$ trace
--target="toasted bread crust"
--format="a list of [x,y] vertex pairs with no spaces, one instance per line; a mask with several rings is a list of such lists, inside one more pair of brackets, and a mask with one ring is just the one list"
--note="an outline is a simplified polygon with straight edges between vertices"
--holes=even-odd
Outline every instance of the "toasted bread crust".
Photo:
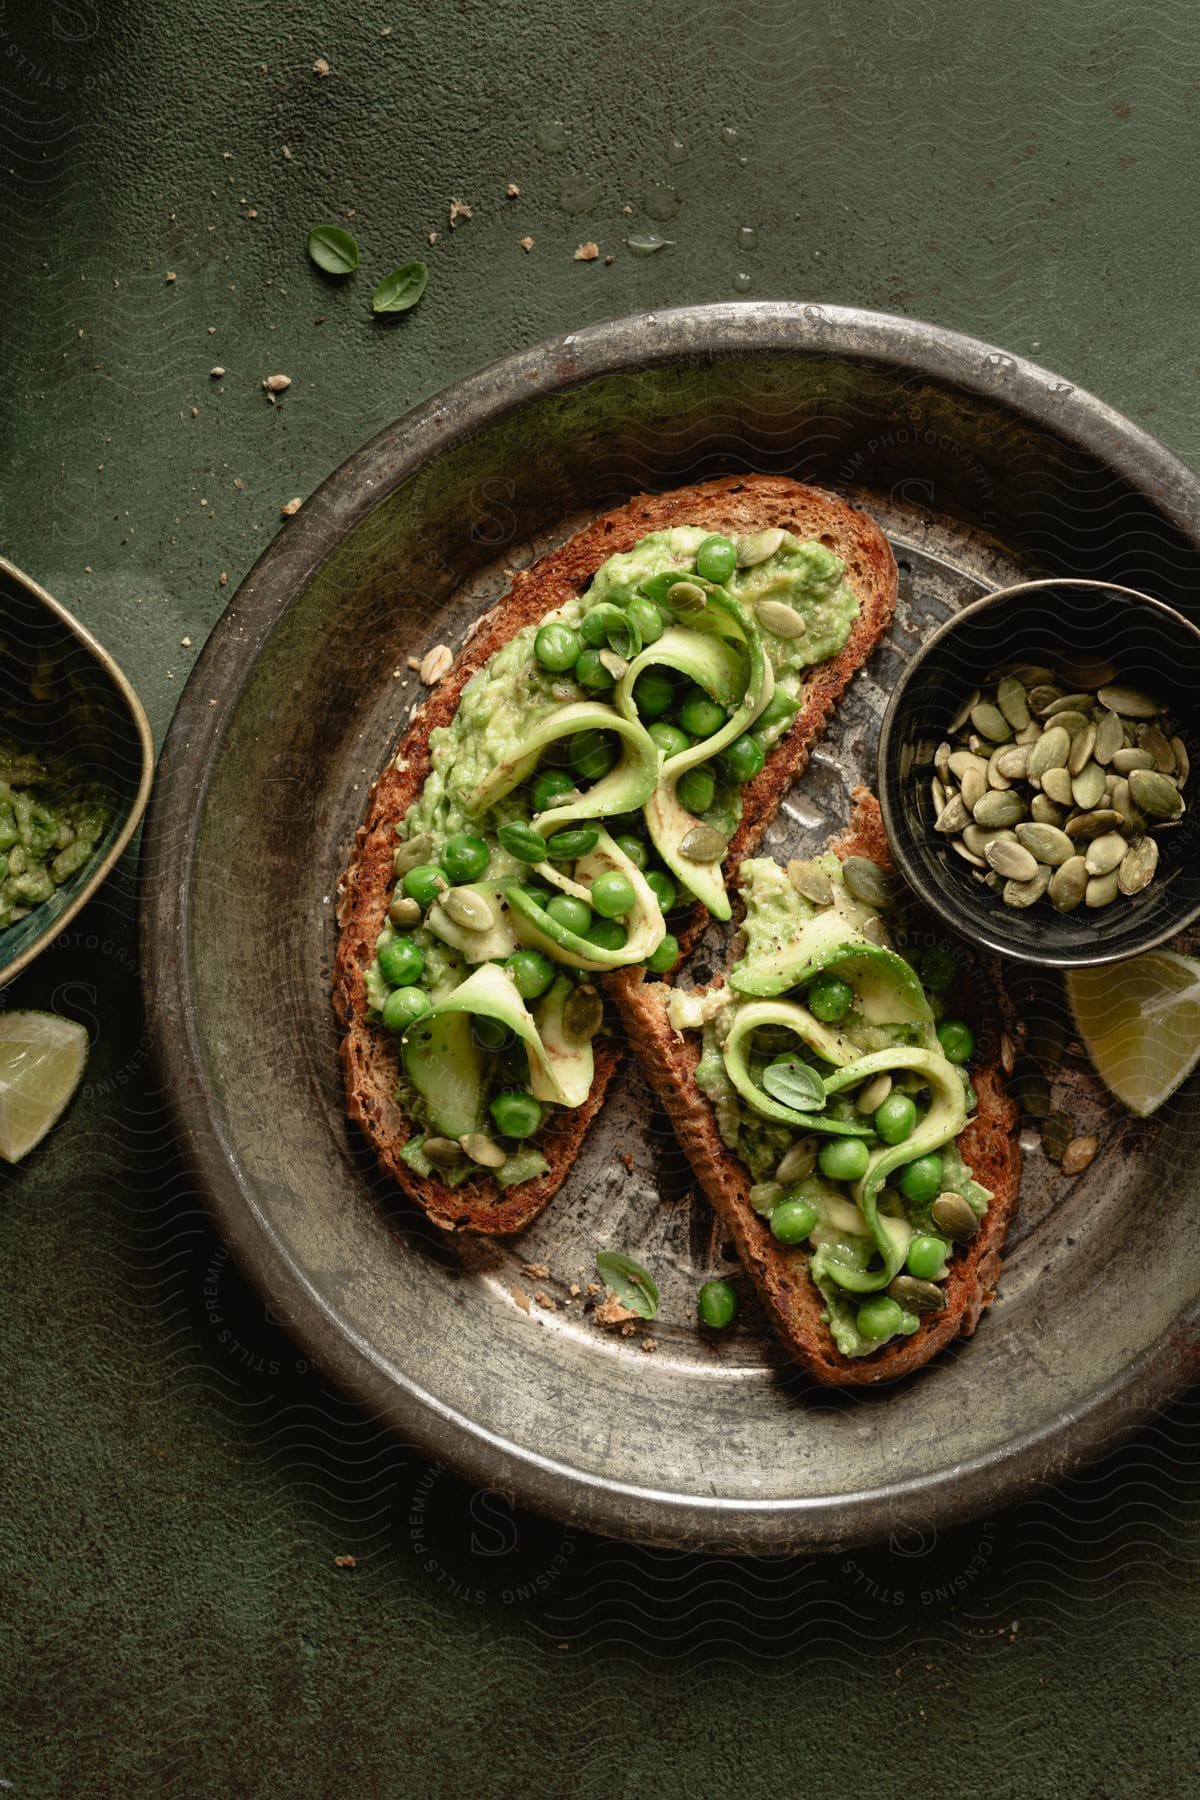
[[[696,523],[732,534],[782,525],[803,538],[820,540],[842,557],[861,605],[846,644],[836,658],[814,668],[800,711],[756,778],[743,789],[743,818],[730,847],[727,874],[755,847],[787,787],[800,772],[837,699],[887,628],[895,605],[897,571],[886,539],[873,520],[841,499],[784,477],[750,475],[720,478],[662,495],[642,495],[599,519],[526,571],[516,572],[508,596],[481,618],[447,674],[418,710],[373,789],[339,892],[338,915],[341,933],[334,969],[333,1003],[344,1032],[341,1050],[348,1114],[370,1137],[382,1166],[440,1227],[498,1235],[515,1232],[534,1219],[560,1186],[620,1061],[622,1049],[608,1040],[597,1040],[595,1082],[585,1106],[557,1114],[541,1145],[551,1167],[545,1175],[504,1192],[491,1176],[481,1176],[452,1191],[413,1172],[398,1156],[413,1127],[394,1100],[400,1065],[390,1034],[366,1021],[365,973],[386,918],[393,882],[394,825],[419,795],[430,769],[428,733],[453,720],[464,685],[516,632],[567,602],[610,555],[629,550],[649,531]],[[620,971],[603,982],[615,999],[640,984],[640,972]],[[685,951],[702,932],[708,915],[698,906],[678,935]]]
[[[966,1253],[954,1258],[946,1284],[947,1307],[924,1318],[915,1335],[893,1341],[865,1359],[843,1358],[821,1316],[825,1301],[808,1274],[808,1256],[780,1245],[749,1200],[749,1173],[721,1139],[712,1108],[694,1080],[700,1053],[696,1036],[677,1033],[665,1015],[670,990],[664,983],[646,983],[620,1000],[628,1037],[647,1075],[666,1106],[674,1130],[712,1204],[730,1234],[788,1352],[816,1380],[828,1385],[857,1386],[890,1381],[923,1365],[956,1335],[969,1336],[994,1298],[1000,1269],[1000,1251],[1019,1196],[1020,1156],[1014,1133],[1018,1116],[992,1059],[971,1074],[979,1106],[959,1141],[962,1151],[978,1180],[994,1192],[980,1231]],[[830,846],[841,858],[863,854],[886,868],[892,866],[876,800],[859,787],[848,830]],[[990,1020],[985,1020],[980,1050],[988,1058]],[[978,1014],[978,993],[961,997]]]

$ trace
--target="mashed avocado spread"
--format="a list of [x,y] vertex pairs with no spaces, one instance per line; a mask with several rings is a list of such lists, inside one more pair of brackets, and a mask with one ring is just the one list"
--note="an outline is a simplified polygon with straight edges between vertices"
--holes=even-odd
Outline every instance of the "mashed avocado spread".
[[827,1321],[839,1352],[852,1358],[868,1355],[896,1336],[914,1333],[923,1313],[940,1311],[956,1245],[970,1240],[992,1196],[973,1177],[956,1144],[976,1101],[963,1065],[974,1046],[968,1026],[943,1016],[954,964],[946,951],[928,951],[917,967],[893,946],[884,910],[861,895],[880,896],[882,876],[873,863],[847,871],[835,855],[827,854],[785,871],[770,859],[749,859],[738,872],[746,907],[743,954],[725,986],[698,997],[678,991],[667,1005],[672,1024],[704,1033],[696,1081],[712,1103],[723,1140],[752,1174],[751,1200],[778,1240],[802,1256],[825,1301]]
[[592,1082],[592,1039],[605,1028],[595,975],[636,964],[661,975],[679,958],[668,915],[699,900],[718,918],[730,916],[721,865],[741,813],[741,791],[798,712],[807,669],[837,654],[849,635],[859,604],[837,555],[777,529],[734,540],[695,526],[656,531],[599,567],[585,592],[516,634],[466,683],[452,722],[429,733],[430,770],[420,794],[396,827],[396,892],[366,980],[371,1016],[398,1035],[404,1072],[399,1104],[420,1129],[403,1151],[413,1168],[453,1186],[485,1167],[503,1186],[529,1179],[547,1167],[537,1143],[556,1107],[582,1105]]

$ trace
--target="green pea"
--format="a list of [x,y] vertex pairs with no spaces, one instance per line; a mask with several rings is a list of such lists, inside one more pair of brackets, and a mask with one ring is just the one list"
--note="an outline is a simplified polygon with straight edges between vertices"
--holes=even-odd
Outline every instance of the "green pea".
[[736,547],[730,539],[720,534],[712,534],[701,543],[696,554],[696,571],[703,579],[719,584],[726,583],[736,567],[737,552]]
[[808,988],[805,1000],[808,1010],[822,1022],[835,1023],[844,1018],[853,1001],[853,990],[845,981],[833,974],[825,973],[816,977]]
[[683,731],[671,724],[662,721],[650,724],[649,735],[662,752],[664,758],[668,759],[681,753],[690,747],[691,740]]
[[626,604],[625,610],[638,631],[643,645],[648,645],[657,641],[663,635],[664,625],[660,609],[648,600],[636,595]]
[[592,922],[591,907],[576,897],[560,893],[553,896],[546,906],[547,915],[562,927],[578,936],[585,936]]
[[942,1158],[935,1153],[928,1153],[916,1159],[904,1167],[898,1179],[898,1186],[905,1197],[917,1203],[923,1203],[933,1200],[941,1192],[943,1173]]
[[937,1034],[944,1055],[949,1062],[959,1064],[967,1062],[975,1050],[976,1041],[974,1033],[963,1020],[945,1020],[937,1028]]
[[677,783],[676,792],[681,805],[693,814],[702,815],[712,806],[715,793],[715,776],[709,765],[701,764],[684,772]]
[[570,627],[562,623],[553,622],[541,627],[535,636],[534,651],[537,661],[546,669],[553,672],[564,672],[574,668],[580,655],[581,647],[579,636]]
[[909,1244],[906,1260],[908,1270],[915,1277],[927,1280],[939,1280],[945,1273],[949,1246],[941,1238],[923,1235],[914,1237]]
[[624,833],[613,838],[616,846],[629,861],[639,870],[644,870],[648,859],[647,847],[639,837]]
[[505,965],[513,978],[517,991],[524,1000],[536,998],[548,989],[555,977],[554,966],[547,957],[537,950],[521,949],[510,956]]
[[532,798],[534,810],[539,813],[549,809],[557,796],[574,791],[575,785],[571,778],[561,771],[548,770],[538,774],[532,786]]
[[898,1144],[911,1135],[917,1120],[917,1109],[913,1100],[906,1094],[892,1093],[882,1103],[873,1116],[873,1127],[878,1136],[889,1145]]
[[519,860],[529,863],[542,862],[546,857],[546,842],[542,835],[526,823],[515,821],[497,826],[496,835],[499,843],[506,852]]
[[580,654],[574,669],[575,678],[583,686],[593,691],[601,691],[615,686],[615,678],[612,673],[601,660],[601,651],[594,649],[585,649]]
[[866,1174],[869,1163],[869,1152],[865,1143],[859,1138],[832,1138],[822,1146],[818,1158],[818,1164],[821,1172],[831,1181],[854,1182]]
[[702,1323],[710,1328],[719,1330],[728,1327],[733,1321],[737,1312],[737,1298],[735,1290],[729,1281],[722,1279],[715,1279],[705,1282],[700,1288],[698,1298],[698,1312]]
[[669,932],[645,961],[645,967],[651,972],[657,974],[665,974],[674,968],[679,960],[680,948],[678,939]]
[[790,1245],[802,1242],[809,1236],[817,1222],[817,1210],[808,1202],[801,1199],[785,1199],[776,1204],[770,1213],[770,1225],[772,1233],[779,1242]]
[[919,972],[923,984],[929,992],[941,992],[950,986],[958,972],[959,960],[954,953],[940,946],[934,946],[924,952],[920,959]]
[[546,910],[548,902],[551,896],[547,889],[531,884],[523,884],[521,891],[541,910]]
[[598,875],[591,884],[591,903],[595,912],[605,919],[620,919],[631,910],[635,902],[635,892],[632,884],[626,876],[618,871],[610,871]]
[[598,781],[615,765],[617,754],[611,734],[590,728],[573,734],[568,743],[568,763],[580,777],[588,781]]
[[903,1310],[896,1301],[886,1296],[876,1296],[859,1306],[856,1317],[857,1329],[862,1336],[874,1341],[882,1341],[894,1335],[900,1330],[903,1320]]
[[589,854],[596,846],[599,836],[599,827],[595,825],[586,825],[559,832],[548,839],[546,846],[546,854],[550,860],[558,862],[573,861]]
[[615,919],[599,918],[594,920],[585,933],[586,940],[600,948],[610,951],[616,951],[622,949],[627,941],[628,934],[626,928]]
[[396,936],[376,953],[380,969],[390,986],[397,988],[409,986],[419,982],[424,970],[424,955],[419,945],[410,936]]
[[489,1110],[498,1130],[504,1136],[516,1139],[524,1139],[533,1135],[538,1129],[542,1121],[542,1107],[533,1095],[527,1092],[500,1093],[490,1102]]
[[580,634],[585,645],[592,648],[603,648],[608,642],[607,629],[611,615],[619,610],[608,603],[603,603],[585,612],[580,623]]
[[727,722],[727,712],[698,687],[692,687],[677,708],[680,725],[696,740],[708,737],[719,731]]
[[761,771],[765,761],[765,753],[761,745],[750,735],[746,734],[736,739],[720,753],[719,760],[731,779],[740,784],[749,781]]
[[405,896],[415,900],[424,908],[432,905],[451,885],[441,867],[434,864],[423,864],[406,871],[402,883]]
[[677,896],[677,886],[673,879],[663,871],[655,869],[646,873],[646,882],[664,915],[675,907]]
[[587,646],[599,649],[607,645],[617,654],[628,660],[637,655],[643,645],[640,630],[630,612],[610,603],[603,603],[591,609],[585,614],[581,623],[581,633]]
[[486,841],[466,832],[454,834],[447,839],[442,855],[441,863],[449,879],[455,884],[470,882],[483,875],[487,868],[490,854]]
[[655,720],[670,709],[674,701],[675,691],[674,685],[668,676],[655,669],[647,669],[634,681],[633,696],[639,716],[644,720]]
[[792,718],[799,709],[798,702],[781,689],[777,687],[771,699],[755,721],[752,730],[757,736]]
[[382,1021],[388,1030],[401,1034],[417,1019],[429,1010],[431,1003],[429,997],[421,988],[414,986],[404,986],[396,989],[389,994],[382,1010]]

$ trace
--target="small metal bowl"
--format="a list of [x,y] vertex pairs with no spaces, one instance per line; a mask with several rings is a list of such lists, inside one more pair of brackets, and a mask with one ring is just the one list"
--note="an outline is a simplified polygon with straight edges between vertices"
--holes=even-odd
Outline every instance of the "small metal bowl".
[[1013,909],[975,879],[971,869],[934,830],[935,811],[931,788],[935,752],[963,699],[1006,663],[1035,662],[1053,665],[1067,657],[1112,663],[1121,682],[1161,695],[1188,738],[1194,728],[1196,692],[1200,689],[1200,629],[1182,614],[1137,590],[1095,581],[1051,579],[1024,583],[990,594],[954,615],[912,656],[893,689],[880,731],[878,763],[881,810],[893,854],[902,875],[924,904],[964,939],[1019,961],[1057,968],[1110,964],[1160,946],[1200,918],[1200,818],[1194,770],[1184,791],[1189,805],[1181,823],[1161,833],[1159,870],[1148,888],[1133,898],[1120,897],[1107,907],[1060,914],[1043,900],[1026,909]]
[[110,821],[91,858],[46,901],[34,907],[27,916],[0,931],[0,986],[22,972],[92,897],[125,850],[145,810],[154,769],[153,741],[146,715],[130,683],[112,657],[64,607],[9,562],[0,557],[0,729],[41,753],[65,754],[80,781],[100,788]]

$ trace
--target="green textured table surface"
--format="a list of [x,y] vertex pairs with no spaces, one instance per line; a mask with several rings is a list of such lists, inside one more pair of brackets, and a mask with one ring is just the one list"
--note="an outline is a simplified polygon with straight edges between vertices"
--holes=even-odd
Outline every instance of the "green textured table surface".
[[[915,0],[666,4],[440,4],[34,0],[0,7],[5,432],[0,547],[97,631],[135,680],[161,737],[196,651],[293,496],[303,496],[376,429],[448,381],[540,336],[642,308],[749,295],[848,302],[930,318],[1033,356],[1109,400],[1200,464],[1195,173],[1200,21],[1185,0],[1128,9],[1094,0],[981,9]],[[511,1513],[386,1437],[309,1369],[232,1267],[173,1156],[141,1029],[132,861],[53,952],[4,996],[7,1005],[53,1006],[86,1022],[94,1039],[88,1079],[66,1122],[24,1167],[0,1176],[4,1503],[1,1512],[0,1786],[19,1794],[331,1795],[916,1792],[1182,1796],[1200,1779],[1194,1694],[1200,1411],[1186,1398],[1110,1461],[1014,1512],[845,1557],[746,1564],[618,1547]],[[308,226],[342,219],[359,235],[364,267],[342,287],[318,279],[303,254]],[[390,327],[371,320],[371,281],[417,254],[431,267],[420,308]],[[651,229],[675,242],[639,259],[622,240]],[[278,406],[260,385],[273,372],[292,377]],[[451,198],[473,208],[451,231]]]

